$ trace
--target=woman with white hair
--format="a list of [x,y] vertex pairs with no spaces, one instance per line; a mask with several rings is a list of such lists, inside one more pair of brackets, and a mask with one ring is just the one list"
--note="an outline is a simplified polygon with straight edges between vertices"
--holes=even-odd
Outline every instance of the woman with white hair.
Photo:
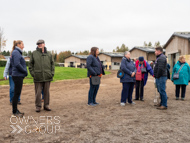
[[120,80],[120,81],[123,85],[123,87],[121,97],[121,101],[120,105],[123,106],[125,106],[126,102],[127,98],[128,99],[128,103],[131,104],[135,104],[132,100],[132,95],[134,87],[135,81],[136,81],[135,78],[136,69],[135,65],[131,59],[130,58],[130,52],[126,51],[124,54],[124,57],[122,58],[121,65],[121,69],[124,73],[124,75]]

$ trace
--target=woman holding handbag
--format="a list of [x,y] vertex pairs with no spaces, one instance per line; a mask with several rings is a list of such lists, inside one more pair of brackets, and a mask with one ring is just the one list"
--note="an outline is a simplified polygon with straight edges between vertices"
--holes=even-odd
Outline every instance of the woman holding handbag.
[[100,79],[102,75],[105,75],[103,66],[100,60],[99,59],[98,55],[99,53],[99,49],[97,47],[93,47],[92,46],[91,51],[90,55],[87,58],[87,69],[88,71],[87,76],[89,77],[90,83],[90,87],[88,97],[88,105],[91,106],[95,106],[99,104],[99,103],[96,102],[96,97],[99,87],[100,83]]
[[[150,73],[153,77],[153,71],[151,67],[144,59],[144,57],[139,57],[139,60],[136,61],[136,70],[137,68],[136,77],[136,95],[135,100],[139,100],[139,94],[140,96],[140,100],[143,101],[144,101],[144,87],[146,84],[148,77],[148,73]],[[140,94],[139,92],[140,90]]]
[[172,83],[173,81],[176,86],[176,100],[179,100],[180,87],[182,89],[181,96],[181,100],[184,100],[185,99],[186,87],[187,86],[189,81],[190,81],[190,68],[188,64],[186,63],[185,58],[184,56],[180,56],[179,59],[179,60],[175,65],[172,72],[172,79],[171,77]]
[[121,79],[120,77],[120,81],[123,85],[123,87],[121,95],[121,101],[120,105],[123,106],[125,106],[126,102],[127,98],[128,99],[128,103],[131,104],[135,104],[132,100],[132,95],[134,87],[135,81],[135,76],[136,70],[135,65],[131,59],[130,58],[130,52],[126,51],[124,54],[124,57],[122,58],[121,65],[121,69],[124,73],[124,75]]

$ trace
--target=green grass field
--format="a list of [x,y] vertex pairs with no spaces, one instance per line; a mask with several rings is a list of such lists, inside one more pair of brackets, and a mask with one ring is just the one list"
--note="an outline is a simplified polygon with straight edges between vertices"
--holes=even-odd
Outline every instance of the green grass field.
[[[61,80],[72,79],[76,79],[87,78],[87,69],[79,68],[59,67],[55,67],[55,75],[53,79],[53,82]],[[4,70],[4,67],[0,67],[0,85],[8,85],[9,83],[9,81],[8,80],[4,80],[3,74]],[[33,80],[28,70],[28,75],[24,80],[24,84],[32,84],[33,82]],[[106,74],[108,74],[111,72],[106,71]]]

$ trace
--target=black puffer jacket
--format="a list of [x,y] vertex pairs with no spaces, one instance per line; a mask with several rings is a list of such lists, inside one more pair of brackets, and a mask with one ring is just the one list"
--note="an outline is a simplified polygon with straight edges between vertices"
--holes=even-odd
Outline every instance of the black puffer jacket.
[[155,63],[154,72],[154,76],[155,78],[159,78],[163,76],[167,77],[167,63],[166,56],[163,54],[161,54],[157,56],[157,59]]

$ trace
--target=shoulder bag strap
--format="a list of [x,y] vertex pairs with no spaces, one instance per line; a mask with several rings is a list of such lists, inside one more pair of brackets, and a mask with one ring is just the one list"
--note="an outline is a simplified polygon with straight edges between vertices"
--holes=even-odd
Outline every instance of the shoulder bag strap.
[[179,73],[185,64],[182,64],[180,68],[177,73]]

